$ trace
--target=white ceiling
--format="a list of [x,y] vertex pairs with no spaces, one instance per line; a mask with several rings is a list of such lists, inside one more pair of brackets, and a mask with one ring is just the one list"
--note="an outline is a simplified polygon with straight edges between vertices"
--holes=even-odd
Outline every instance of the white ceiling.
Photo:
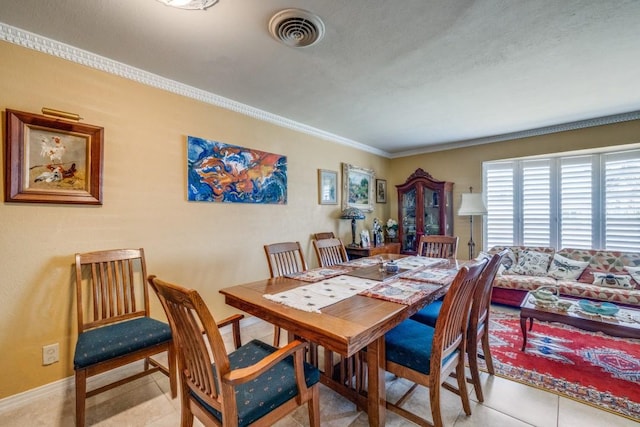
[[[504,139],[506,134],[526,135],[532,129],[558,130],[568,128],[554,126],[587,120],[614,115],[609,121],[637,118],[640,111],[640,0],[240,0],[222,0],[206,11],[173,9],[155,0],[0,0],[0,17],[6,41],[7,28],[24,30],[215,95],[292,122],[338,140],[362,144],[390,157]],[[267,31],[270,18],[278,11],[295,6],[319,14],[327,29],[323,40],[312,47],[293,49],[274,40]]]

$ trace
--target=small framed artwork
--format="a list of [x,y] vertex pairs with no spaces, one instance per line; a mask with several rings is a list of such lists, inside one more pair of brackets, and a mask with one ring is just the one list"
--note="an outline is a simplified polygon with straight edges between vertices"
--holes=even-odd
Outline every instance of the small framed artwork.
[[102,182],[103,128],[78,122],[6,109],[6,132],[5,147],[6,151],[5,188],[5,202],[13,202],[83,204],[102,205]]
[[337,172],[328,170],[318,169],[318,203],[322,205],[334,205],[338,203],[337,199],[338,183],[337,185],[338,176]]
[[343,170],[342,185],[343,189],[342,196],[342,208],[345,209],[350,207],[354,207],[366,212],[373,212],[374,188],[374,180],[375,178],[373,170],[358,167],[345,163],[342,164]]
[[368,248],[371,246],[370,239],[370,235],[368,230],[364,229],[363,231],[362,229],[360,234],[361,240],[361,247],[364,248]]
[[376,202],[379,203],[386,203],[387,201],[387,181],[383,179],[376,179]]

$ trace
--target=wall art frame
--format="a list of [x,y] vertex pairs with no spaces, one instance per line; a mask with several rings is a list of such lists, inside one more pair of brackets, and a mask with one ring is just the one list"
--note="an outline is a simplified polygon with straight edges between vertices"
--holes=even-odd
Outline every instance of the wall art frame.
[[225,143],[198,137],[187,136],[187,193],[188,201],[201,202],[224,203],[272,204],[287,205],[287,157],[283,155]]
[[6,114],[5,157],[5,202],[36,203],[78,204],[100,205],[103,203],[102,190],[103,148],[104,128],[68,120],[7,109]]
[[318,203],[322,205],[338,205],[338,173],[334,171],[322,169],[318,169]]
[[387,181],[383,179],[376,179],[376,203],[387,203]]
[[359,167],[346,163],[342,163],[342,170],[343,174],[342,181],[342,209],[353,207],[357,208],[365,212],[373,212],[375,174],[373,170]]

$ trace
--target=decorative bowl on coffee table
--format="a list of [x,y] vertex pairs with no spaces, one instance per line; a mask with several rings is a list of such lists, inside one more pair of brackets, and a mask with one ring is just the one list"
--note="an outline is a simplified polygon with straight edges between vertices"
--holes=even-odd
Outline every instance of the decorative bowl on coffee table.
[[581,309],[586,312],[592,314],[597,314],[602,315],[613,316],[619,311],[619,307],[614,304],[607,302],[598,302],[587,300],[579,300],[578,303]]

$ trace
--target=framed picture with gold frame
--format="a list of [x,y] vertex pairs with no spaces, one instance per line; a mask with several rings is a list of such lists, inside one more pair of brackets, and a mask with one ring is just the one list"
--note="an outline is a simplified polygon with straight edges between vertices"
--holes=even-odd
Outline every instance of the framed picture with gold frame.
[[375,175],[373,170],[354,166],[343,162],[342,166],[343,170],[342,185],[343,189],[342,194],[342,208],[345,209],[350,207],[354,207],[366,212],[372,212],[373,208]]
[[338,203],[337,193],[338,191],[338,176],[337,172],[323,169],[318,169],[318,203],[322,205],[334,205]]
[[387,201],[387,181],[383,179],[376,179],[376,203],[386,203]]
[[6,109],[5,161],[5,202],[83,204],[102,205],[102,180],[103,128],[74,121]]

